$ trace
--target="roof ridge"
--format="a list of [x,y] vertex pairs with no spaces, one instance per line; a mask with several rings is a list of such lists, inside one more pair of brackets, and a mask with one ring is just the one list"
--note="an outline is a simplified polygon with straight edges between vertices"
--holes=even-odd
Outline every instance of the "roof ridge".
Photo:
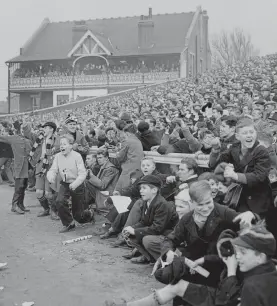
[[[70,20],[62,21],[58,21],[50,22],[50,24],[56,24],[67,23],[71,23],[81,21],[89,21],[104,20],[108,20],[125,19],[136,18],[140,18],[141,15],[135,15],[133,16],[129,16],[121,17],[123,16],[116,17],[100,18],[88,19]],[[153,14],[153,18],[155,16],[162,16],[175,15],[188,14],[192,14],[196,13],[193,11],[189,11],[191,12],[181,12],[167,13],[157,14]]]

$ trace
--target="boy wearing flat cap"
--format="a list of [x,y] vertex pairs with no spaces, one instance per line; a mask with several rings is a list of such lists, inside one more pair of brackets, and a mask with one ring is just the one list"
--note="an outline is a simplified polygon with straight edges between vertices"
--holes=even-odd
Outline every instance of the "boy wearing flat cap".
[[130,259],[134,263],[148,263],[154,259],[147,250],[149,236],[156,235],[154,236],[165,235],[171,231],[178,222],[178,217],[174,205],[166,201],[160,194],[160,190],[162,183],[160,179],[153,175],[146,175],[139,181],[140,193],[143,202],[140,221],[133,226],[129,226],[124,229],[123,233],[128,239],[128,243],[139,250],[142,255],[139,257]]

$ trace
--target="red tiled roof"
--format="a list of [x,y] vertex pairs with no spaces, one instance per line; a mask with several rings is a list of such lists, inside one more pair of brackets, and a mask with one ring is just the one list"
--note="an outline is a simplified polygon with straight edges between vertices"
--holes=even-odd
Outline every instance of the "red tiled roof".
[[[133,55],[142,54],[138,47],[138,24],[140,17],[136,17],[115,18],[90,20],[86,21],[88,27],[92,32],[101,42],[108,49],[115,55]],[[57,22],[49,23],[24,51],[23,55],[17,56],[8,62],[43,60],[66,59],[68,54],[73,47],[72,42],[72,29],[74,25],[74,20],[67,22]],[[185,43],[185,38],[193,17],[194,12],[188,13],[179,13],[171,14],[153,15],[152,19],[154,23],[154,39],[155,45],[153,48],[143,52],[143,54],[179,53],[183,50]]]

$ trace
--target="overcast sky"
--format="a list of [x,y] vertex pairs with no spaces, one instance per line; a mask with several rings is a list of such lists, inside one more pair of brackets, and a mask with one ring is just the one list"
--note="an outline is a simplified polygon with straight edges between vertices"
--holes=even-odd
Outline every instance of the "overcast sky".
[[6,1],[1,1],[0,22],[0,36],[1,40],[0,55],[0,100],[4,100],[7,95],[7,69],[5,65],[5,61],[19,54],[19,49],[37,28],[46,16],[52,21],[59,21],[128,16],[147,14],[149,5],[153,8],[153,14],[164,13],[185,12],[194,11],[196,6],[200,5],[208,11],[210,30],[211,35],[222,30],[230,30],[236,27],[241,27],[252,36],[253,43],[260,50],[261,54],[273,53],[277,52],[277,38],[276,34],[277,26],[277,0],[166,0],[90,0],[10,0]]

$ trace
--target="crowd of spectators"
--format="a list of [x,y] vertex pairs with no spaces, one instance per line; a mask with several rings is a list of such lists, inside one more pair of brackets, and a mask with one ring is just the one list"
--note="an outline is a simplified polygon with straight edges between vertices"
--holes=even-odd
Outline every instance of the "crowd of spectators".
[[[106,65],[98,65],[91,63],[86,64],[82,65],[77,64],[74,70],[74,73],[76,76],[81,75],[97,75],[106,74],[108,70],[108,72],[112,74],[125,74],[138,73],[142,72],[145,73],[149,72],[153,73],[162,72],[171,72],[179,70],[179,62],[169,63],[161,63],[153,62],[148,64],[140,62],[141,63],[129,63],[126,61],[121,61],[120,63],[111,65],[107,69]],[[55,64],[45,65],[41,64],[33,67],[22,67],[17,69],[13,74],[13,78],[22,78],[45,77],[53,77],[72,76],[73,72],[72,66],[68,65],[63,65]]]
[[[95,211],[107,210],[106,223],[100,238],[107,239],[117,236],[111,247],[129,246],[132,251],[124,256],[135,264],[155,264],[153,274],[160,283],[172,284],[139,301],[121,304],[109,302],[105,305],[162,305],[174,299],[174,305],[239,305],[275,305],[277,298],[275,289],[277,276],[275,267],[277,230],[276,225],[277,166],[276,144],[277,122],[277,54],[263,57],[255,57],[247,62],[208,72],[196,78],[188,78],[147,87],[112,97],[67,111],[55,111],[43,114],[26,114],[4,118],[1,124],[1,141],[15,145],[9,135],[33,139],[24,132],[53,140],[51,133],[61,140],[61,152],[56,154],[54,147],[49,156],[54,155],[54,161],[47,175],[49,182],[54,185],[57,174],[61,175],[61,186],[56,186],[51,192],[57,196],[56,207],[52,196],[47,205],[46,193],[40,193],[39,200],[44,210],[40,216],[47,216],[53,207],[53,219],[60,219],[65,227],[63,232],[75,229],[74,219],[81,223],[90,222]],[[158,156],[176,153],[192,154],[183,158],[178,167],[157,163],[152,159],[144,156],[143,152],[155,151]],[[2,175],[14,185],[10,171],[15,171],[9,147],[1,151]],[[64,160],[62,155],[76,158],[77,168],[70,168],[70,175],[76,171],[76,180],[67,185],[63,177]],[[130,197],[130,203],[127,210],[119,213],[114,201],[119,196]],[[34,190],[37,167],[35,163],[35,171],[29,170],[29,189]],[[200,168],[197,163],[202,154],[208,155],[209,168]],[[19,201],[19,209],[13,206],[14,212],[25,214],[25,206]],[[31,152],[35,153],[41,142],[34,140]],[[80,155],[86,163],[87,175],[83,175],[83,166]],[[71,194],[73,219],[70,214],[68,203]],[[97,147],[97,153],[91,153],[89,147]],[[42,167],[48,165],[44,153]],[[85,197],[80,207],[80,193]],[[208,275],[198,268],[206,268]]]

